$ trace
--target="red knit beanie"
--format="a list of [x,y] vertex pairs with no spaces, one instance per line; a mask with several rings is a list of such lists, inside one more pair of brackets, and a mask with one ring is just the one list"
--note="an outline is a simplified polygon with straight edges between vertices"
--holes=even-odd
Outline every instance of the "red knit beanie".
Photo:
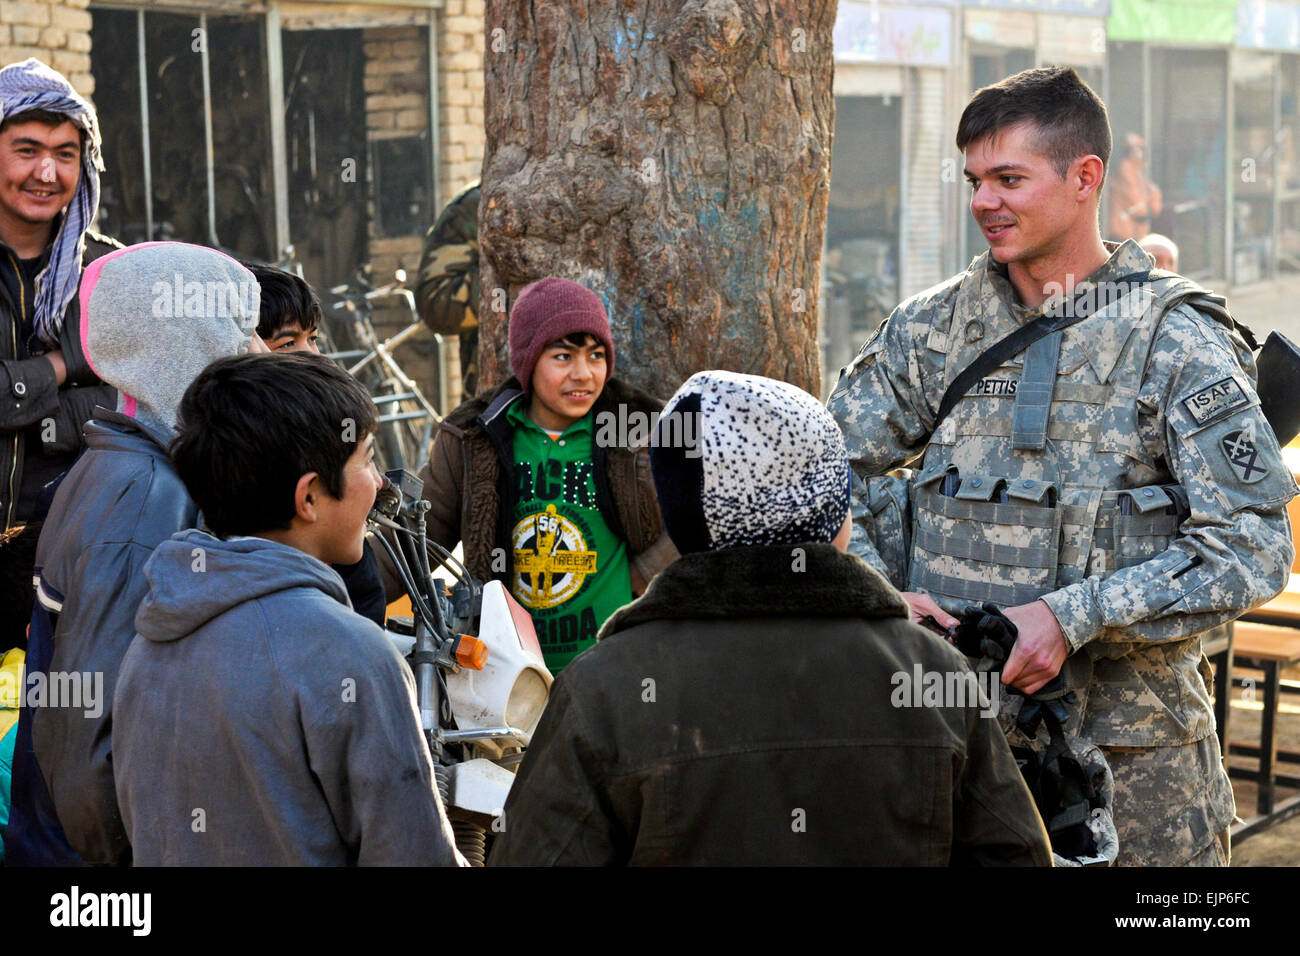
[[547,277],[525,287],[517,298],[509,318],[509,348],[511,369],[525,391],[531,392],[531,377],[540,355],[549,344],[576,333],[589,333],[603,345],[606,351],[607,380],[614,375],[615,356],[609,322],[601,300],[596,294],[576,282],[556,277]]

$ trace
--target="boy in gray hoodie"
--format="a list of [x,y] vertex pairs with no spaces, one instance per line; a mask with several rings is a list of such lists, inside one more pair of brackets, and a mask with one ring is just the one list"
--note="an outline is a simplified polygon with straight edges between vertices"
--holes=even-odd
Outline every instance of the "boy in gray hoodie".
[[60,485],[38,544],[36,560],[37,601],[29,636],[26,687],[44,686],[50,693],[25,693],[14,757],[12,813],[4,839],[10,865],[120,864],[130,862],[130,849],[117,807],[113,778],[112,701],[119,665],[135,631],[133,617],[146,590],[143,566],[157,544],[196,522],[196,509],[168,460],[166,448],[175,434],[176,411],[185,389],[212,360],[263,347],[256,337],[259,291],[253,275],[230,257],[205,247],[166,242],[130,246],[99,258],[85,270],[80,288],[78,334],[84,355],[96,374],[119,391],[116,411],[99,408],[84,429],[88,448]]
[[431,760],[421,731],[412,675],[381,628],[351,610],[342,579],[329,564],[351,564],[361,557],[367,516],[382,481],[373,465],[376,410],[363,388],[326,358],[301,354],[220,359],[198,376],[181,403],[179,436],[171,446],[175,466],[213,533],[188,530],[161,544],[143,569],[150,587],[135,619],[138,631],[123,661],[115,698],[116,783],[119,802],[137,865],[454,865],[462,863],[434,786]]

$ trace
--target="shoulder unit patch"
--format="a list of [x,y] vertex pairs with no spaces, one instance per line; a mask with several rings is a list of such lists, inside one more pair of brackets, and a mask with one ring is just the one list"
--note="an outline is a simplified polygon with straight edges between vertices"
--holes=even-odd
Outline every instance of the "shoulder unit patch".
[[1246,428],[1227,432],[1220,440],[1220,446],[1238,478],[1244,483],[1251,484],[1261,480],[1269,473],[1268,466],[1259,463],[1259,450],[1256,444],[1254,422],[1249,422]]
[[1202,389],[1184,399],[1183,404],[1198,424],[1203,424],[1229,410],[1248,404],[1249,400],[1238,381],[1231,376]]

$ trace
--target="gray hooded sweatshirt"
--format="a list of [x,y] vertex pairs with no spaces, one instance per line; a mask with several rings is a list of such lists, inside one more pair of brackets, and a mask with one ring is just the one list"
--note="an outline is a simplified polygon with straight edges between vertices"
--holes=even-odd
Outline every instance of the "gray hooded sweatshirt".
[[223,541],[200,531],[186,531],[161,544],[144,567],[149,589],[136,617],[137,633],[124,659],[116,688],[114,742],[117,797],[137,865],[454,865],[461,862],[433,782],[430,757],[420,729],[412,675],[379,627],[351,611],[342,579],[325,564],[292,547],[253,537]]
[[[215,359],[247,351],[257,321],[260,290],[252,274],[223,252],[181,243],[163,242],[131,246],[97,258],[82,275],[76,333],[92,370],[119,391],[116,412],[99,409],[84,429],[88,448],[60,484],[37,547],[38,606],[50,615],[53,638],[38,636],[29,644],[28,669],[47,659],[52,675],[93,675],[102,680],[102,699],[92,712],[57,706],[23,708],[19,740],[29,732],[32,751],[18,754],[15,767],[15,811],[20,833],[31,834],[29,850],[20,839],[17,848],[20,857],[49,859],[56,847],[96,865],[128,862],[130,850],[114,797],[111,704],[119,663],[134,634],[133,618],[146,589],[141,569],[156,545],[195,523],[196,509],[166,456],[182,394],[200,371]],[[28,812],[29,806],[49,803],[50,810]],[[56,813],[62,834],[47,820]]]

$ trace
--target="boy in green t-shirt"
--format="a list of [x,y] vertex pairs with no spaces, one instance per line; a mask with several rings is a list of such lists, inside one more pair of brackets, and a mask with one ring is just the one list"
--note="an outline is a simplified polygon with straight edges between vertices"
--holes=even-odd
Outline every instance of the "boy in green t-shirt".
[[446,418],[432,442],[429,461],[422,470],[429,537],[448,548],[463,540],[466,566],[477,579],[500,578],[532,616],[547,666],[555,673],[595,641],[597,631],[612,612],[643,591],[652,576],[678,556],[663,530],[648,465],[648,427],[641,431],[647,441],[628,442],[627,422],[650,422],[663,406],[660,401],[613,378],[615,351],[603,303],[593,292],[570,280],[548,277],[522,290],[510,315],[510,361],[515,375],[490,393],[467,401]]

